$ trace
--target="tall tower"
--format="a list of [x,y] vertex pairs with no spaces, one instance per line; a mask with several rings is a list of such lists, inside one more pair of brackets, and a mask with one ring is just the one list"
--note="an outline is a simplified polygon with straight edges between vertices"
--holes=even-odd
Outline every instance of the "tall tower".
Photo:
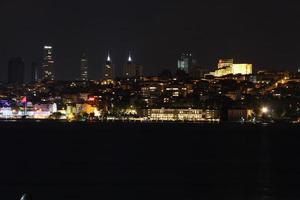
[[123,76],[126,78],[138,77],[142,76],[143,73],[143,69],[141,65],[137,65],[133,63],[132,58],[130,53],[129,51],[129,55],[127,60],[125,64],[124,63],[123,72]]
[[103,69],[103,79],[108,80],[113,80],[115,78],[114,67],[113,62],[112,64],[111,58],[109,52],[108,53],[107,57],[106,62]]
[[88,60],[85,54],[83,54],[80,61],[80,80],[83,81],[87,81],[88,79]]
[[123,76],[127,78],[134,77],[135,75],[135,66],[132,61],[131,55],[130,52],[128,58],[123,67]]
[[23,84],[24,82],[24,77],[25,65],[23,59],[20,57],[14,57],[9,60],[8,69],[8,82],[14,84]]
[[42,80],[54,80],[55,78],[54,67],[53,50],[52,46],[44,46],[44,53],[42,69]]
[[180,59],[178,61],[178,69],[181,70],[186,71],[184,72],[189,73],[189,69],[190,71],[192,67],[192,54],[185,53],[183,54],[182,54]]

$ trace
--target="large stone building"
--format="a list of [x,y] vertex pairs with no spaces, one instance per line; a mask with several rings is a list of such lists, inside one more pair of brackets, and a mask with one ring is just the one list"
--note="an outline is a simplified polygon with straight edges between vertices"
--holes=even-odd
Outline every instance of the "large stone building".
[[228,75],[248,75],[252,74],[252,64],[235,64],[233,59],[220,59],[218,65],[218,69],[212,72],[210,72],[210,75],[212,75],[216,77],[220,77]]

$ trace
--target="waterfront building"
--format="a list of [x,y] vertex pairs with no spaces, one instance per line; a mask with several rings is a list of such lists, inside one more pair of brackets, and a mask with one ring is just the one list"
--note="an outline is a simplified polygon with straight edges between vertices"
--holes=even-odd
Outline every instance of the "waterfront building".
[[145,115],[149,120],[154,121],[219,121],[220,119],[220,112],[217,110],[194,109],[166,109],[163,108],[159,109],[148,109],[144,111]]

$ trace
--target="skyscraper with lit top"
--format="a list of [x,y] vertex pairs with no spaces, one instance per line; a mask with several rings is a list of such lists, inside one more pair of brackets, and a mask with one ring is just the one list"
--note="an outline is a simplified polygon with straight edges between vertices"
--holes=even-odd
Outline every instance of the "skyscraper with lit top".
[[103,79],[106,80],[113,80],[115,77],[115,71],[114,66],[111,59],[109,52],[108,53],[107,58],[105,64],[103,68]]
[[143,69],[141,65],[136,65],[135,63],[134,65],[130,52],[127,60],[124,65],[123,70],[123,77],[127,78],[138,77],[142,76],[143,72]]
[[83,54],[80,61],[80,80],[83,81],[87,81],[88,79],[88,60],[85,54]]
[[53,54],[53,50],[52,46],[44,46],[44,54],[42,68],[42,80],[47,80],[45,81],[53,80],[55,79],[54,64]]

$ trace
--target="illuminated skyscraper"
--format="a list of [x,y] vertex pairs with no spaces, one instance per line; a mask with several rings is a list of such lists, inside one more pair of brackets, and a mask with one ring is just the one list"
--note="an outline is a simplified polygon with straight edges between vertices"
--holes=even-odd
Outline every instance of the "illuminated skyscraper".
[[44,53],[42,69],[42,79],[45,80],[54,80],[55,78],[54,67],[53,50],[52,46],[44,46]]
[[133,63],[132,58],[130,54],[130,52],[128,58],[128,59],[124,65],[123,70],[123,76],[127,78],[137,77],[141,77],[143,74],[143,67],[141,65],[137,65]]
[[23,59],[20,57],[14,57],[9,60],[8,69],[8,82],[12,84],[20,84],[24,83],[24,77],[25,65]]
[[192,58],[192,54],[182,54],[181,58],[178,61],[178,69],[181,70],[186,71],[184,72],[189,73],[190,68],[191,69],[193,62]]
[[85,54],[83,54],[81,58],[80,69],[80,80],[83,81],[87,81],[88,79],[88,60]]
[[108,53],[107,57],[106,62],[103,69],[103,79],[108,80],[113,80],[115,77],[114,66],[111,60],[111,58],[109,52]]

